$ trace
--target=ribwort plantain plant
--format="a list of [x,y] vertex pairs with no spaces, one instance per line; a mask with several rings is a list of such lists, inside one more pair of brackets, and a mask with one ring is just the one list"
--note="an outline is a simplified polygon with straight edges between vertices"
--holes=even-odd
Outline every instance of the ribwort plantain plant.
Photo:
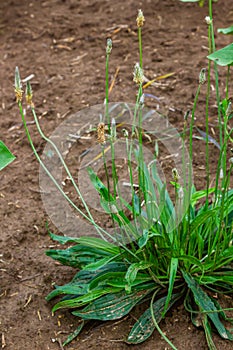
[[[70,310],[79,320],[78,326],[74,333],[65,340],[63,346],[72,341],[81,331],[85,324],[91,320],[113,320],[121,318],[128,314],[137,304],[150,300],[150,304],[135,323],[125,341],[130,344],[143,343],[156,329],[173,349],[177,349],[160,328],[160,322],[178,300],[182,301],[194,324],[197,325],[199,319],[204,330],[209,349],[216,349],[212,336],[212,330],[216,330],[223,339],[233,340],[233,335],[223,321],[233,322],[226,315],[225,311],[213,297],[213,293],[232,294],[233,282],[233,191],[230,186],[233,163],[231,158],[229,163],[227,150],[232,141],[232,130],[229,126],[232,113],[228,92],[228,86],[230,70],[233,60],[228,62],[226,97],[221,101],[218,86],[218,68],[225,56],[215,50],[214,35],[212,16],[212,1],[209,0],[208,32],[209,40],[209,61],[207,71],[201,70],[198,86],[190,119],[186,114],[181,147],[183,164],[180,168],[185,170],[180,173],[174,167],[172,184],[175,194],[174,201],[157,167],[156,157],[159,152],[156,141],[153,161],[147,164],[145,159],[143,121],[144,100],[143,87],[144,81],[142,47],[142,31],[145,19],[140,9],[137,18],[139,49],[139,63],[135,65],[133,80],[138,86],[136,103],[132,111],[134,121],[131,130],[124,129],[125,144],[130,185],[130,202],[125,202],[118,184],[118,176],[114,153],[119,144],[115,118],[111,118],[109,108],[108,72],[112,47],[111,41],[107,41],[106,58],[106,84],[105,117],[97,126],[98,138],[104,162],[106,180],[106,186],[90,166],[87,172],[95,190],[99,193],[101,206],[111,218],[114,231],[103,229],[96,221],[72,175],[55,143],[45,136],[40,127],[33,102],[31,86],[27,82],[26,95],[40,135],[50,145],[58,156],[82,203],[84,210],[75,204],[46,166],[34,147],[26,122],[22,102],[22,87],[18,69],[16,69],[16,80],[15,88],[17,101],[28,139],[39,162],[56,187],[72,207],[92,225],[100,237],[71,237],[56,235],[50,232],[51,238],[61,244],[69,244],[68,249],[51,249],[45,253],[61,263],[78,269],[70,282],[62,286],[57,286],[45,299],[61,298],[52,309],[53,312],[65,308]],[[203,133],[206,144],[206,154],[207,186],[198,192],[192,182],[193,132],[195,125],[195,114],[200,92],[206,85],[206,129]],[[215,60],[214,66],[219,129],[219,157],[214,187],[210,187],[209,175],[209,101],[212,60]],[[105,159],[106,143],[110,145],[112,161],[111,175]],[[188,167],[185,152],[187,140],[189,148]],[[133,158],[136,163],[136,174],[132,162]],[[181,213],[180,208],[185,208],[185,212]]]

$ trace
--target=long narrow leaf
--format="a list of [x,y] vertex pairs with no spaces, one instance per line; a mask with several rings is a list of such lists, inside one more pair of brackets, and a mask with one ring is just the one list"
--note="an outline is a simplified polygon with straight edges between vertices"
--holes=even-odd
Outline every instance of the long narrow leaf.
[[[150,306],[141,316],[138,320],[134,325],[131,331],[128,336],[127,341],[127,343],[134,344],[142,343],[143,342],[151,336],[155,329],[155,325],[152,318],[151,313]],[[153,309],[157,324],[161,321],[167,297],[163,297],[159,299],[153,304]],[[171,298],[170,303],[167,310],[171,308],[172,306],[181,296],[180,294],[174,294]]]
[[83,328],[85,323],[83,319],[80,324],[77,328],[73,333],[69,335],[62,345],[65,346],[67,345],[78,336]]
[[93,290],[84,295],[71,299],[61,301],[54,306],[52,310],[52,312],[54,312],[62,308],[77,308],[87,304],[104,295],[117,292],[121,289],[114,287],[105,287],[105,288]]
[[210,350],[217,350],[216,346],[215,345],[212,337],[211,326],[208,319],[207,315],[203,315],[203,319],[202,321],[205,332],[207,342],[209,349]]
[[146,289],[144,290],[138,291],[134,293],[128,293],[124,291],[118,293],[112,294],[108,294],[98,299],[86,307],[81,311],[74,311],[73,314],[80,317],[84,319],[92,319],[103,320],[103,321],[119,319],[129,313],[136,304],[148,294],[151,290]]
[[164,308],[164,316],[170,303],[172,297],[173,289],[177,272],[178,264],[179,261],[178,258],[174,258],[174,256],[171,260],[170,266],[169,281],[168,293],[167,296]]
[[192,290],[196,304],[199,306],[200,310],[201,311],[206,313],[213,323],[218,331],[218,332],[222,338],[230,340],[233,340],[233,336],[232,335],[224,326],[220,319],[219,320],[218,310],[214,304],[211,299],[202,289],[193,277],[184,271],[182,271],[183,275],[184,278],[190,289]]
[[120,252],[120,248],[113,244],[104,240],[99,238],[86,236],[77,238],[64,236],[56,235],[52,233],[50,233],[51,238],[56,241],[57,241],[62,244],[71,243],[77,243],[91,247],[103,250],[103,251],[108,252],[114,254],[116,254]]

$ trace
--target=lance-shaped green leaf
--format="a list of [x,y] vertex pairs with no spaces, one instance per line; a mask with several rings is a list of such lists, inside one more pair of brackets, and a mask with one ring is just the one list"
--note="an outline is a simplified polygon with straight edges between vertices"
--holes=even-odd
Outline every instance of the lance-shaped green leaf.
[[79,284],[67,284],[63,286],[56,286],[56,289],[49,293],[49,294],[46,298],[47,302],[48,301],[59,295],[63,294],[72,295],[82,295],[87,294],[88,290],[88,288],[87,284],[77,285]]
[[52,239],[57,241],[62,244],[71,243],[81,244],[84,246],[92,247],[98,249],[108,252],[112,254],[117,254],[120,252],[120,248],[113,244],[102,239],[94,237],[90,237],[86,236],[77,238],[64,236],[56,235],[52,233],[50,233],[50,235]]
[[177,272],[178,264],[179,261],[178,258],[174,258],[174,256],[171,260],[170,267],[169,280],[169,284],[167,297],[164,309],[164,316],[166,312],[169,305],[170,301],[172,297],[173,289]]
[[[55,290],[49,293],[46,299],[48,301],[59,295],[64,294],[72,294],[77,296],[80,295],[87,294],[90,289],[90,286],[92,282],[93,281],[97,278],[98,279],[101,275],[106,273],[106,271],[112,273],[122,271],[126,271],[126,268],[125,263],[119,263],[121,262],[117,263],[110,263],[107,265],[96,271],[88,270],[80,270],[74,277],[71,282],[63,286],[55,286]],[[97,287],[98,283],[96,283]]]
[[[128,336],[127,341],[127,343],[136,344],[144,342],[145,340],[149,338],[154,331],[155,329],[155,325],[152,318],[151,313],[150,306],[142,315],[134,325],[131,331]],[[167,298],[168,297],[163,297],[159,299],[153,304],[154,317],[155,317],[157,324],[161,321],[164,308]],[[171,308],[174,303],[181,297],[181,294],[173,294],[171,298],[170,303],[167,309],[167,310]]]
[[15,158],[15,157],[6,146],[0,139],[0,171],[13,161]]
[[211,299],[203,290],[196,281],[193,277],[186,272],[182,271],[183,276],[188,286],[191,290],[194,296],[195,301],[198,306],[200,310],[200,311],[206,313],[210,319],[213,323],[221,337],[225,339],[232,340],[233,340],[233,336],[232,335],[225,327],[221,321],[218,314],[219,312],[215,305]]
[[194,231],[192,230],[197,230],[199,226],[205,223],[206,223],[207,219],[211,218],[216,216],[216,212],[220,211],[219,210],[219,207],[215,207],[217,208],[211,208],[202,213],[197,215],[191,223],[190,228],[190,232]]
[[208,56],[207,55],[208,59],[215,61],[218,65],[223,66],[228,66],[233,64],[233,43],[231,43],[231,44],[221,49],[216,51]]
[[[104,321],[118,319],[124,316],[129,313],[136,304],[144,298],[147,294],[151,292],[152,289],[149,289],[147,285],[147,288],[130,294],[125,291],[122,291],[118,293],[112,294],[108,294],[96,300],[90,304],[81,311],[74,311],[73,314],[80,317],[84,319],[96,319]],[[154,288],[154,285],[151,286]]]
[[109,260],[111,258],[112,260],[114,256],[110,255],[110,254],[98,249],[81,245],[76,245],[76,246],[64,250],[56,249],[52,249],[48,251],[46,251],[46,255],[51,257],[53,259],[58,261],[62,264],[68,266],[74,267],[83,268],[87,265],[94,263],[95,263],[101,259],[106,258]]
[[83,319],[80,324],[73,333],[69,335],[62,345],[65,346],[71,342],[71,341],[77,337],[83,328],[85,323]]
[[84,295],[80,296],[76,298],[65,300],[63,300],[59,302],[53,307],[52,312],[54,312],[62,308],[77,308],[85,305],[92,302],[102,296],[109,293],[114,293],[120,291],[120,289],[115,287],[105,287],[105,288],[93,290]]

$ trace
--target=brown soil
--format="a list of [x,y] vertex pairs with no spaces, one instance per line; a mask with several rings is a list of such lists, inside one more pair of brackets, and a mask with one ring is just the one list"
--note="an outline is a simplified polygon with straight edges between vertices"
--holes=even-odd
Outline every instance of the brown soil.
[[[0,267],[1,276],[0,293],[0,317],[1,347],[9,350],[30,349],[50,350],[62,349],[61,343],[71,331],[77,327],[78,320],[67,312],[58,312],[52,317],[51,312],[52,303],[45,302],[45,297],[52,289],[52,283],[63,284],[71,278],[73,270],[57,264],[45,255],[44,251],[54,244],[48,236],[45,224],[49,219],[42,206],[38,177],[38,166],[26,138],[15,101],[13,87],[15,66],[19,66],[23,78],[34,72],[35,77],[32,81],[37,112],[41,116],[41,126],[48,136],[68,116],[86,107],[104,102],[105,43],[107,37],[112,36],[114,49],[111,56],[110,75],[112,80],[118,65],[120,69],[111,96],[111,101],[135,102],[135,86],[132,80],[132,70],[137,59],[137,38],[135,20],[138,7],[143,9],[146,20],[143,36],[145,75],[150,78],[172,72],[176,73],[173,77],[159,82],[156,87],[148,87],[148,92],[161,98],[160,108],[165,111],[170,122],[178,128],[182,126],[184,113],[191,108],[201,68],[207,66],[207,29],[204,19],[208,14],[207,3],[203,9],[196,4],[186,4],[173,0],[119,1],[55,0],[45,1],[7,0],[0,3],[0,80],[1,96],[0,115],[1,138],[18,158],[0,174],[0,240],[1,244]],[[103,324],[94,322],[66,349],[170,349],[156,331],[146,343],[135,346],[126,345],[123,341],[141,310],[137,310],[122,320]],[[183,307],[178,305],[161,324],[162,329],[179,350],[203,350],[207,348],[203,331],[195,329]],[[232,25],[233,5],[231,0],[219,0],[214,6],[214,19],[215,29]],[[205,148],[201,141],[196,142],[194,167],[195,181],[198,187],[202,187],[205,179]],[[203,90],[196,116],[196,125],[204,131],[205,105],[205,95]],[[37,150],[41,152],[44,145],[37,133],[35,125],[31,123],[30,128]],[[217,115],[213,97],[211,101],[210,123],[214,130],[217,124]],[[214,335],[218,349],[231,350],[233,345]],[[219,34],[216,38],[218,49],[230,43],[231,38]],[[215,147],[211,153],[212,177],[216,166],[217,152]],[[225,79],[220,79],[220,89],[223,93]],[[157,102],[150,100],[147,105],[156,108]],[[232,299],[225,299],[225,305],[232,306]],[[225,76],[225,69],[220,69],[220,78]],[[51,224],[51,229],[56,230]]]

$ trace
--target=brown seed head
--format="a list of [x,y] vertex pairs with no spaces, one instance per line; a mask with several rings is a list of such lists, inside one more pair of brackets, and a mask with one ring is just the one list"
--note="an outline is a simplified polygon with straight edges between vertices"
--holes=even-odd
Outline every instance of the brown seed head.
[[17,103],[22,101],[23,94],[23,90],[20,88],[15,88],[15,94]]
[[105,124],[101,122],[101,123],[98,124],[97,131],[97,139],[98,143],[103,144],[105,144],[106,141],[105,136]]
[[33,92],[31,86],[29,82],[27,82],[26,89],[26,101],[29,106],[33,108],[34,106],[33,101],[32,103]]

